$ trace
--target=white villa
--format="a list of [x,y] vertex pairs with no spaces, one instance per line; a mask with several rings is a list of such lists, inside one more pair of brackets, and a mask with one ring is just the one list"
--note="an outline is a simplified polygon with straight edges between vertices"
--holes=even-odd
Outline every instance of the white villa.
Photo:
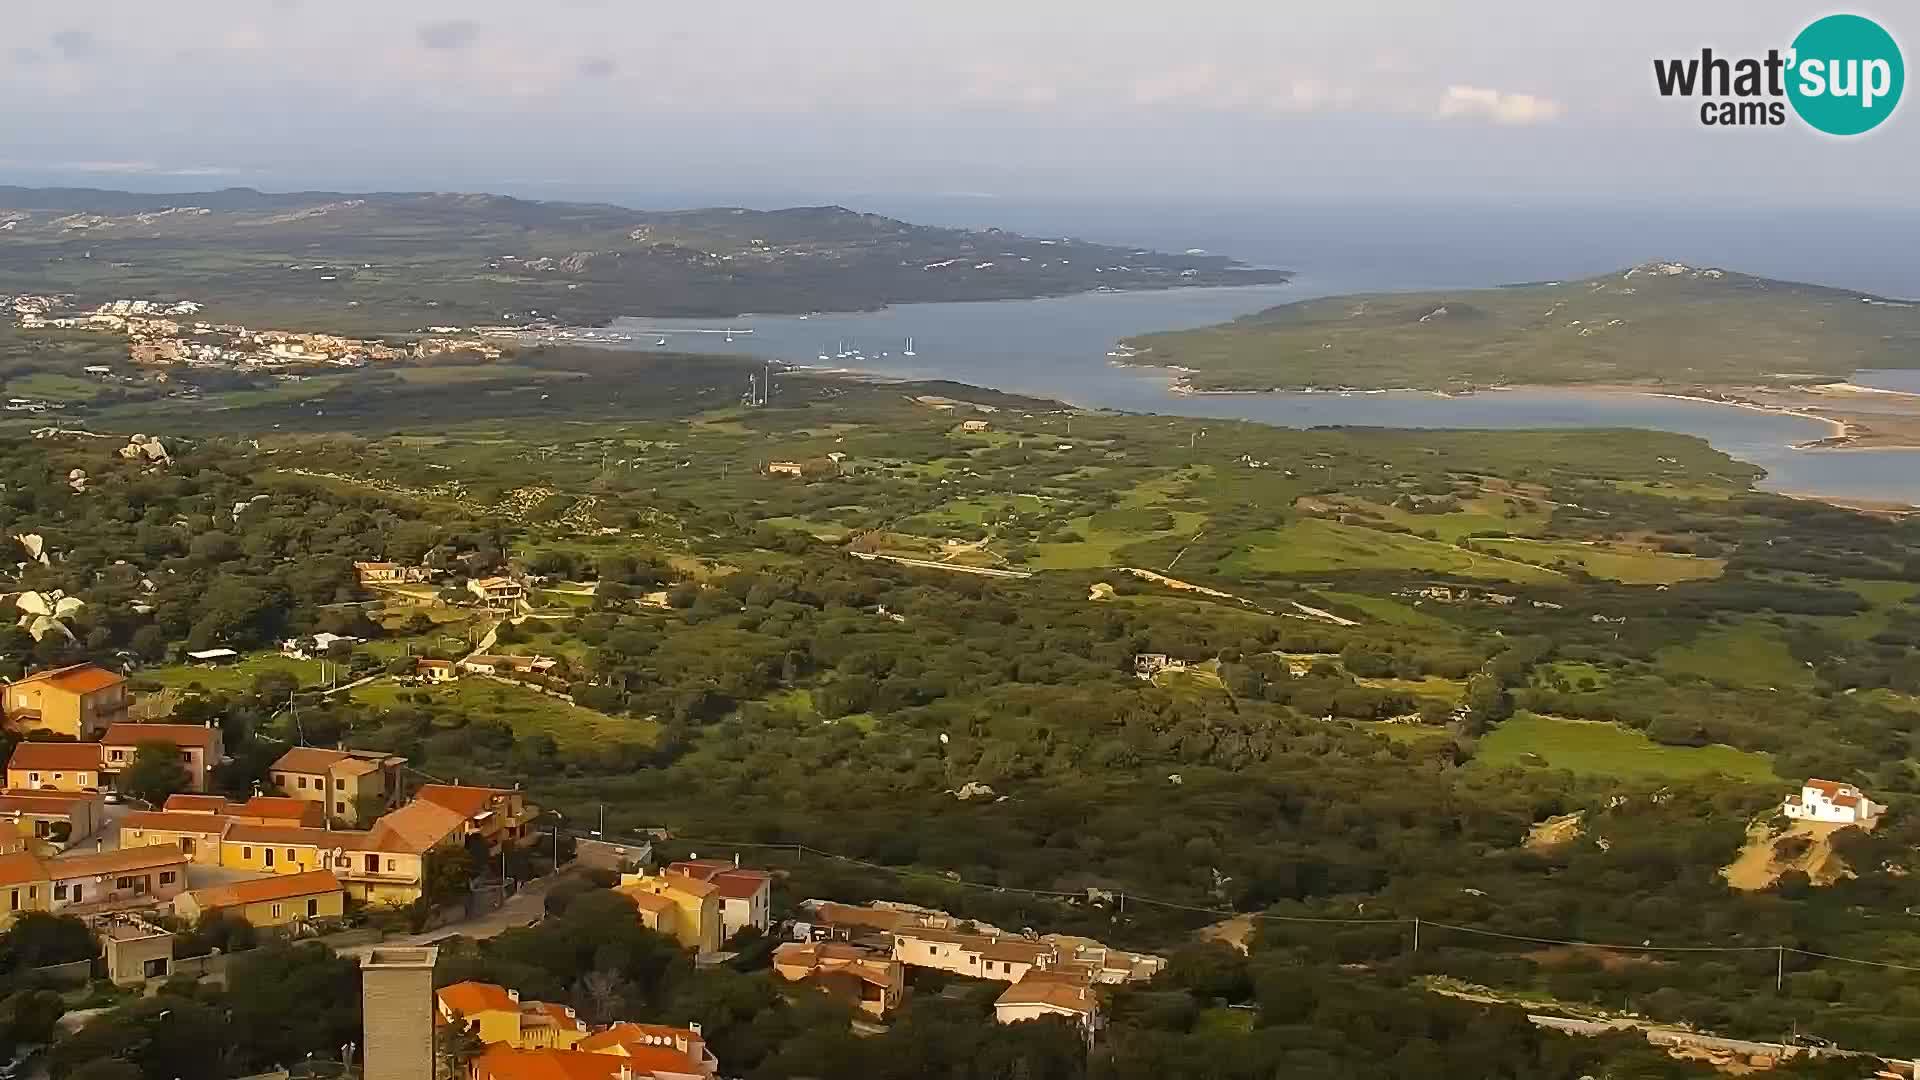
[[1851,825],[1870,825],[1886,810],[1885,806],[1874,803],[1856,786],[1818,779],[1808,779],[1799,793],[1787,796],[1781,811],[1788,817],[1798,820]]

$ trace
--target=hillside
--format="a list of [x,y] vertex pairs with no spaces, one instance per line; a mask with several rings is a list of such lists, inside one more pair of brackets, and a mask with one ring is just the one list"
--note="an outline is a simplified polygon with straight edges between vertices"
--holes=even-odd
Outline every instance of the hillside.
[[1459,390],[1521,384],[1652,384],[1677,388],[1747,384],[1775,385],[1843,379],[1859,368],[1920,367],[1920,306],[1842,290],[1663,262],[1590,279],[1461,291],[1340,296],[1283,305],[1224,325],[1137,338],[1133,363],[1183,367],[1197,389],[1271,389],[1321,387]]
[[739,313],[866,309],[901,302],[1025,298],[1106,288],[1137,289],[1282,281],[1286,274],[1246,268],[1220,257],[1173,255],[1012,233],[926,227],[833,206],[756,211],[731,207],[648,213],[612,205],[533,201],[500,196],[433,193],[264,193],[246,189],[161,196],[96,190],[0,188],[0,293],[65,291],[91,298],[146,295],[219,300],[224,313],[251,320],[334,329],[403,330],[430,323],[601,322],[620,314],[727,316]]

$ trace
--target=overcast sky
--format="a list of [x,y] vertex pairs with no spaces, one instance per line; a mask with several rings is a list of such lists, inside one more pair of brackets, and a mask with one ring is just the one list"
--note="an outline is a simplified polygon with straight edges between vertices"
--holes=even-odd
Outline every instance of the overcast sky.
[[[842,201],[907,194],[1052,199],[1537,198],[1546,196],[1914,206],[1920,165],[1920,105],[1910,102],[1878,133],[1845,141],[1823,138],[1804,128],[1717,130],[1700,127],[1693,106],[1654,94],[1650,60],[1711,46],[1731,54],[1785,46],[1825,5],[1777,0],[1617,0],[1601,6],[1515,0],[728,0],[671,4],[640,0],[7,0],[0,63],[0,181],[169,189],[216,187],[489,190],[646,203]],[[1906,43],[1920,41],[1920,10],[1880,0],[1882,21]]]

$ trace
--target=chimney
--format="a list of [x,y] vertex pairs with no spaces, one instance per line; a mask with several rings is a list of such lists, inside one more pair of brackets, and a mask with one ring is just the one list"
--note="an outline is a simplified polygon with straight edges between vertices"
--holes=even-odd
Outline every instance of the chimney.
[[702,1025],[698,1022],[690,1022],[687,1029],[696,1037],[702,1035]]
[[741,865],[741,859],[740,854],[737,850],[734,859],[734,868],[739,869]]
[[674,1046],[677,1051],[683,1054],[689,1052],[689,1041],[686,1035],[677,1033],[674,1037]]
[[104,837],[96,837],[96,854],[104,851]]
[[509,988],[506,992],[510,1000],[517,1003],[520,999],[520,992],[516,989]]

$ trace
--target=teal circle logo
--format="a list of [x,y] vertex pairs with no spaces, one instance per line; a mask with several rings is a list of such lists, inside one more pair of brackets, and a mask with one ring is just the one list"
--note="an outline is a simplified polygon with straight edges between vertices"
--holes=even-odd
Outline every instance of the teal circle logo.
[[1819,19],[1802,30],[1793,42],[1787,91],[1794,110],[1808,125],[1830,135],[1857,135],[1875,128],[1893,113],[1904,87],[1904,66],[1899,48],[1892,36],[1875,21],[1853,14],[1836,14]]

